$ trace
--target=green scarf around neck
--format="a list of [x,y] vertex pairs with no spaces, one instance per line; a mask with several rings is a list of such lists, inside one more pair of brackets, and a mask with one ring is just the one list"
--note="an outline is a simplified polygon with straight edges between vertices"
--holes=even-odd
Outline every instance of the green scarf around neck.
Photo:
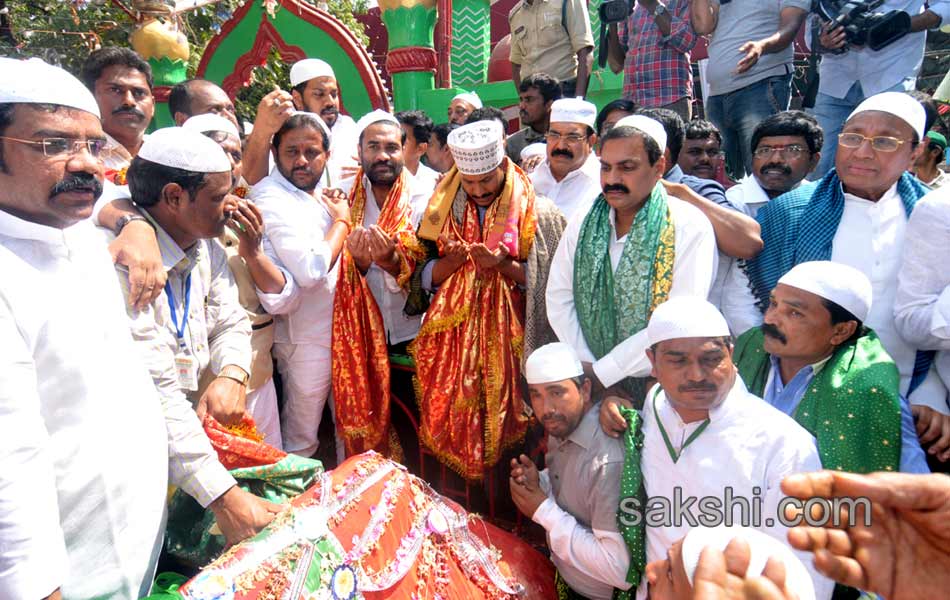
[[[613,230],[610,215],[610,207],[603,194],[597,198],[582,224],[576,248],[573,278],[573,294],[580,325],[588,346],[595,357],[600,360],[622,341],[646,328],[653,309],[668,298],[672,281],[675,234],[665,190],[661,183],[657,183],[643,207],[638,211],[629,231],[616,272],[612,268],[609,251]],[[645,379],[626,378],[621,384],[641,407],[645,391]]]
[[[829,360],[813,377],[792,417],[816,439],[823,468],[863,474],[878,471],[899,471],[901,445],[901,425],[899,392],[900,372],[874,332],[869,329],[866,334],[837,348]],[[737,340],[734,357],[739,373],[751,393],[762,397],[771,367],[770,355],[764,350],[764,333],[757,327],[748,331]]]

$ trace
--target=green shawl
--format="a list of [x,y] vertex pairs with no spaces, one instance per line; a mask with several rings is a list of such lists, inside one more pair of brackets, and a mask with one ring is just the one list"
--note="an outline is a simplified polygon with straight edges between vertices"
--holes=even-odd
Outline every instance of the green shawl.
[[[821,461],[824,468],[857,473],[880,471],[898,471],[901,451],[901,425],[899,392],[900,376],[896,366],[873,331],[868,330],[866,334],[837,348],[829,360],[814,376],[793,415],[794,419],[816,438]],[[733,356],[739,372],[751,393],[762,397],[771,365],[770,356],[763,348],[764,335],[759,328],[753,328],[739,338]]]
[[[573,278],[574,300],[581,328],[589,348],[597,360],[606,355],[619,343],[646,328],[653,308],[667,299],[672,282],[675,234],[666,193],[661,183],[657,183],[645,205],[639,210],[629,231],[616,274],[612,268],[609,253],[612,231],[610,207],[602,194],[597,198],[582,224],[576,248]],[[645,393],[645,379],[626,378],[621,384],[640,407]]]

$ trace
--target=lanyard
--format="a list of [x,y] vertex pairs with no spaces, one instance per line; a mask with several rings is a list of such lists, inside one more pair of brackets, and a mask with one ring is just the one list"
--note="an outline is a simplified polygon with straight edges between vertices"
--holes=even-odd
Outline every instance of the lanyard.
[[165,290],[169,306],[170,314],[172,321],[176,331],[180,349],[183,350],[187,348],[184,337],[184,333],[188,322],[190,302],[190,291],[191,273],[189,273],[185,280],[185,294],[182,320],[180,328],[177,317],[175,300],[172,291],[170,281],[166,281]]
[[678,461],[678,459],[686,449],[710,424],[710,419],[707,417],[703,422],[685,441],[682,448],[678,454],[674,448],[664,427],[660,418],[656,405],[656,400],[660,389],[658,385],[654,393],[652,401],[654,413],[657,423],[669,454],[674,464]]

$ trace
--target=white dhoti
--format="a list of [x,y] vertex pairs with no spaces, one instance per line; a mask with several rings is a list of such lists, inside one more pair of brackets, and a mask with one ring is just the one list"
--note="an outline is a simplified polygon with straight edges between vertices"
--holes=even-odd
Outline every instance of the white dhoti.
[[285,451],[307,457],[312,456],[319,446],[318,432],[321,419],[331,388],[331,349],[327,346],[316,344],[302,344],[274,343],[273,350],[279,371],[283,379],[284,406],[280,416],[282,438]]

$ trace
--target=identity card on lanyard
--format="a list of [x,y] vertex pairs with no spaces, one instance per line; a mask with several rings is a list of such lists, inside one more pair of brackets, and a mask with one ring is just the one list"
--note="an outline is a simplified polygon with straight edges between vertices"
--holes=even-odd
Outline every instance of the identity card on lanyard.
[[183,313],[180,325],[177,317],[176,304],[172,291],[170,281],[166,281],[165,288],[172,322],[175,328],[178,345],[178,350],[175,357],[175,366],[180,387],[187,391],[198,391],[198,369],[197,360],[189,353],[187,344],[184,336],[189,316],[191,283],[191,273],[185,278]]

